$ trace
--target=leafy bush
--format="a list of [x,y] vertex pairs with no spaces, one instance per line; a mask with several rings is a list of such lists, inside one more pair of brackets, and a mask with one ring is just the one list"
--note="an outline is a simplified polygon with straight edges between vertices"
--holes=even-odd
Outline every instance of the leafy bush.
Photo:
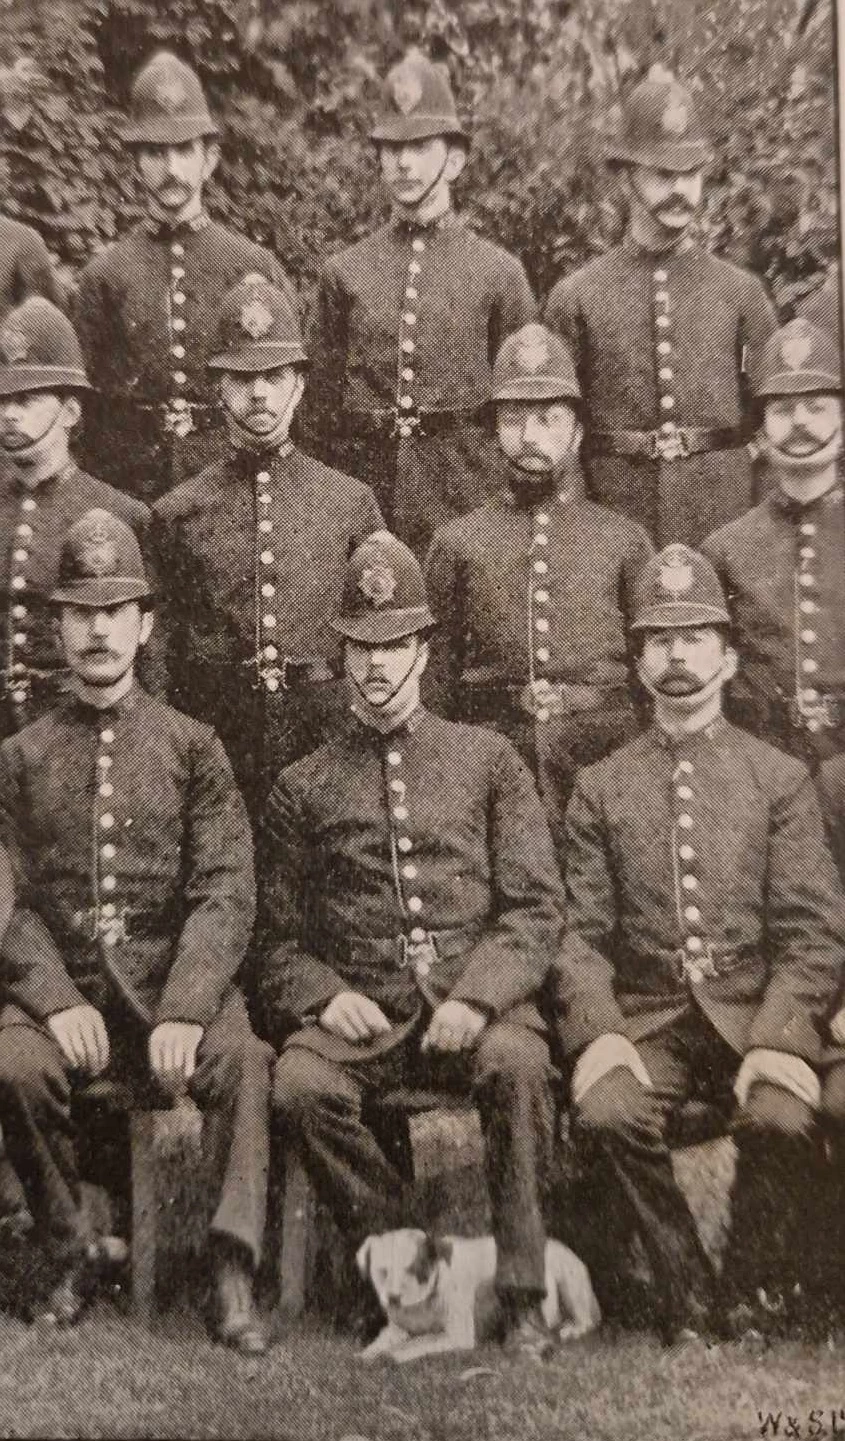
[[116,130],[135,68],[158,46],[168,45],[197,66],[224,127],[223,160],[209,197],[216,214],[274,248],[303,285],[313,281],[322,257],[379,223],[384,209],[366,128],[379,103],[379,77],[410,43],[418,43],[450,67],[461,109],[473,127],[473,154],[460,188],[460,203],[479,228],[522,256],[540,294],[562,273],[617,239],[625,220],[621,199],[601,160],[601,146],[620,96],[653,62],[667,65],[700,89],[716,153],[702,226],[712,248],[765,274],[784,307],[808,288],[837,247],[831,0],[468,0],[50,0],[7,0],[6,31],[0,45],[0,170],[8,211],[40,227],[54,253],[70,272],[135,218],[141,206]]

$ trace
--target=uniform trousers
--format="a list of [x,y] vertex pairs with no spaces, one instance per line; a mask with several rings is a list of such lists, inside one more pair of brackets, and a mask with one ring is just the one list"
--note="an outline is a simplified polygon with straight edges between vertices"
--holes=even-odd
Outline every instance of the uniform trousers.
[[485,1147],[485,1165],[497,1252],[497,1289],[501,1292],[544,1293],[545,1230],[543,1211],[550,1178],[556,1112],[551,1089],[556,1077],[544,1035],[515,1023],[498,1021],[488,1025],[470,1052],[451,1058],[419,1052],[419,1031],[381,1055],[344,1062],[329,1059],[291,1040],[277,1061],[273,1090],[275,1120],[283,1144],[297,1148],[319,1194],[355,1249],[368,1234],[408,1225],[406,1181],[384,1153],[363,1118],[366,1102],[392,1086],[409,1085],[459,1092],[470,1091],[479,1112]]
[[820,1068],[822,1091],[820,1114],[820,1162],[812,1179],[816,1205],[812,1221],[807,1227],[803,1259],[810,1292],[814,1299],[832,1303],[840,1313],[845,1312],[845,1048],[830,1046],[824,1054]]
[[575,1112],[573,1134],[586,1177],[578,1201],[589,1208],[595,1253],[583,1257],[590,1268],[599,1299],[612,1308],[615,1269],[632,1230],[639,1234],[652,1271],[661,1318],[669,1330],[688,1321],[698,1308],[713,1304],[714,1278],[686,1200],[675,1180],[667,1138],[671,1124],[687,1100],[702,1099],[719,1106],[739,1152],[731,1199],[731,1224],[722,1273],[722,1302],[729,1306],[753,1297],[757,1287],[782,1294],[798,1280],[801,1207],[807,1203],[799,1188],[813,1154],[813,1111],[783,1088],[764,1083],[754,1084],[744,1108],[737,1108],[731,1088],[742,1060],[699,1010],[691,1008],[678,1022],[636,1043],[654,1087],[649,1091],[624,1067],[608,1073],[589,1090]]
[[[0,1016],[0,1117],[8,1155],[21,1181],[28,1204],[45,1244],[59,1257],[73,1257],[90,1240],[81,1206],[77,1093],[85,1091],[88,1079],[70,1066],[51,1033],[9,1005]],[[205,1115],[204,1146],[213,1159],[213,1175],[220,1180],[210,1231],[249,1249],[255,1265],[259,1262],[265,1225],[269,1144],[268,1109],[272,1050],[252,1034],[241,995],[233,992],[201,1038],[195,1071],[187,1091]],[[104,1018],[111,1045],[111,1060],[103,1078],[129,1088],[133,1103],[141,1109],[169,1104],[148,1071],[147,1032],[121,1015],[105,1012]]]

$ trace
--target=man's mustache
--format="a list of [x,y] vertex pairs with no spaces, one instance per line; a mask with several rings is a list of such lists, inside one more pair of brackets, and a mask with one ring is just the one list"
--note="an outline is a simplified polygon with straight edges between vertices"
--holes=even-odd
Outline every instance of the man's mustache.
[[672,663],[664,671],[655,682],[657,689],[683,694],[690,693],[700,688],[702,683],[700,678],[681,664]]

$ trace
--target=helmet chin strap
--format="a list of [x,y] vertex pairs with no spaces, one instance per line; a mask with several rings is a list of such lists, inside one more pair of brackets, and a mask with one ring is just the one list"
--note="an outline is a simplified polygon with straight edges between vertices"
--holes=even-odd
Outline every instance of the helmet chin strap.
[[669,709],[674,709],[683,714],[707,704],[735,674],[736,666],[730,653],[726,652],[720,664],[703,680],[695,691],[680,695],[672,695],[662,690],[638,668],[641,682],[653,699]]
[[843,447],[842,429],[838,427],[834,434],[824,445],[807,455],[797,456],[776,446],[763,431],[758,438],[764,452],[773,463],[787,474],[793,473],[797,476],[825,471],[839,458]]
[[278,422],[271,432],[259,435],[240,422],[227,408],[225,412],[226,425],[232,442],[237,448],[258,451],[266,451],[277,449],[287,440],[294,413],[301,395],[295,388]]
[[364,723],[383,733],[388,733],[402,723],[416,708],[419,698],[419,681],[425,666],[427,658],[424,648],[418,643],[418,649],[411,663],[402,677],[392,688],[383,701],[376,703],[369,700],[364,689],[347,670],[347,678],[353,692],[352,706],[355,713]]
[[57,398],[57,408],[53,417],[48,423],[40,435],[30,440],[28,445],[10,450],[5,450],[5,454],[15,463],[19,465],[25,465],[32,464],[50,451],[50,443],[59,429],[63,410],[63,402]]
[[401,202],[396,202],[401,214],[411,215],[418,212],[435,190],[443,177],[449,162],[449,150],[447,145],[447,152],[443,162],[435,176],[418,199],[409,207],[404,207]]

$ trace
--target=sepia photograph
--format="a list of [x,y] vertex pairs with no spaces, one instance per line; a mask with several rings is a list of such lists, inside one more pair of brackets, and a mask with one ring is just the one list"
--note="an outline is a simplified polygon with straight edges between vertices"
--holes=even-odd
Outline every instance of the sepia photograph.
[[845,142],[845,13],[835,0],[0,0],[0,1437],[325,1441],[796,1441],[845,1436],[845,494],[841,188]]

